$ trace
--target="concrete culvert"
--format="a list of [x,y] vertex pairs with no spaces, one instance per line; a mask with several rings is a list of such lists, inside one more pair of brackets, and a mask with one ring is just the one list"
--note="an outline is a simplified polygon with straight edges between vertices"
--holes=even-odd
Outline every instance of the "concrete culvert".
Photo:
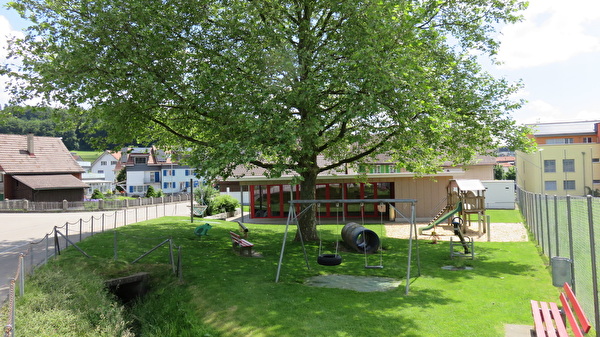
[[343,241],[349,246],[353,248],[357,251],[363,253],[363,252],[370,253],[376,253],[380,246],[380,239],[376,233],[371,230],[367,229],[358,223],[350,222],[343,227],[341,234]]

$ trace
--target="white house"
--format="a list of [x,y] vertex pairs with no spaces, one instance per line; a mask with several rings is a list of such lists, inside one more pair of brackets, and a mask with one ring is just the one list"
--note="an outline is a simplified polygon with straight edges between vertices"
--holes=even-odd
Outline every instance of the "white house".
[[161,190],[166,194],[172,194],[186,192],[191,192],[191,188],[199,186],[199,180],[195,175],[193,170],[189,166],[181,165],[172,159],[172,155],[154,147],[143,148],[142,147],[126,148],[121,151],[121,158],[116,168],[118,170],[125,166],[127,171],[126,194],[129,196],[140,196],[146,193],[150,185],[156,190]]
[[96,174],[104,174],[104,181],[115,182],[115,179],[118,172],[115,172],[118,161],[121,155],[122,154],[118,152],[116,153],[106,150],[91,164],[91,168],[90,172]]

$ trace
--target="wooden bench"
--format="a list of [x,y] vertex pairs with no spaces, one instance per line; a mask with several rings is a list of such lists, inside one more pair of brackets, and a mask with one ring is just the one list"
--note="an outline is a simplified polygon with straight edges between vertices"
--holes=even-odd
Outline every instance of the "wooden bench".
[[239,251],[239,255],[241,256],[245,256],[252,257],[252,249],[254,245],[250,242],[244,239],[238,234],[232,231],[229,231],[232,243],[232,247],[235,251]]
[[559,310],[558,305],[553,302],[539,302],[531,299],[531,305],[534,322],[534,327],[537,337],[545,336],[550,337],[565,337],[569,336],[564,317],[568,322],[575,337],[582,337],[589,332],[591,325],[584,312],[569,284],[565,283],[563,287],[564,293],[560,293],[560,299],[562,306],[562,310]]
[[243,235],[244,239],[246,239],[248,238],[249,230],[244,224],[239,221],[236,221],[238,224],[240,228],[240,231]]

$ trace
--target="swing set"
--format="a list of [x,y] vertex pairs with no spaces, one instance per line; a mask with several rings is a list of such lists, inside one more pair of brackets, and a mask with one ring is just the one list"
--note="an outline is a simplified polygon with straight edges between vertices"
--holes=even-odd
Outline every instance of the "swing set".
[[[360,204],[362,224],[350,223],[346,225],[342,231],[343,240],[348,243],[360,252],[364,253],[365,263],[365,269],[383,269],[383,251],[380,247],[380,241],[378,236],[371,230],[364,228],[364,203],[378,203],[377,208],[380,215],[380,222],[383,233],[383,214],[386,209],[386,205],[393,209],[402,217],[409,222],[410,226],[409,247],[407,265],[406,286],[405,293],[407,296],[409,289],[410,273],[412,261],[413,240],[417,238],[417,232],[415,214],[415,208],[416,200],[412,199],[354,199],[328,200],[324,200],[289,200],[290,205],[280,255],[275,282],[279,282],[287,238],[290,224],[295,223],[296,225],[304,255],[306,266],[310,271],[310,266],[308,256],[298,221],[299,217],[305,212],[316,211],[318,215],[317,227],[318,233],[321,224],[320,213],[320,204],[325,203],[336,204],[337,211],[336,216],[336,232],[339,225],[339,204]],[[338,252],[339,244],[339,240],[336,240],[335,253],[323,253],[321,236],[319,233],[319,254],[317,260],[317,264],[328,266],[336,266],[341,264],[342,258]],[[395,207],[395,203],[410,204],[410,217],[405,216],[402,212]],[[376,252],[379,249],[379,264],[375,265],[370,265],[368,259],[368,253]],[[418,239],[416,242],[416,249],[418,273],[420,276],[420,260],[419,256]],[[296,205],[307,204],[309,205],[296,215]]]

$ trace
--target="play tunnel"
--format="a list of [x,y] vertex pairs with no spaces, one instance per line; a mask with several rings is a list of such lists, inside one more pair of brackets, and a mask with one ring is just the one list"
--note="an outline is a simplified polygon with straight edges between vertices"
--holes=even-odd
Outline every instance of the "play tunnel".
[[376,233],[371,230],[367,229],[358,223],[350,222],[343,227],[341,234],[343,241],[349,246],[362,253],[364,252],[369,253],[376,253],[380,246],[380,240]]

